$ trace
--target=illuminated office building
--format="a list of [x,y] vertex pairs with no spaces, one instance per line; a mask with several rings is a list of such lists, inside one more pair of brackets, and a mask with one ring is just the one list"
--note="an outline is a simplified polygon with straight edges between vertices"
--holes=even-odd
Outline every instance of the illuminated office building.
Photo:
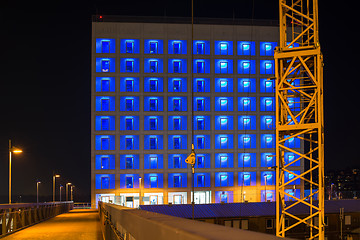
[[[92,23],[92,45],[91,72],[92,84],[91,117],[91,186],[93,207],[98,200],[111,201],[125,206],[136,207],[140,204],[172,204],[191,203],[192,179],[191,168],[185,162],[185,158],[191,151],[191,142],[195,145],[196,161],[194,180],[196,203],[208,203],[254,201],[275,201],[275,170],[267,168],[275,166],[275,117],[274,80],[268,78],[275,76],[273,53],[278,41],[278,26],[256,22],[252,27],[247,22],[204,19],[197,20],[194,29],[194,42],[191,38],[191,26],[188,19],[125,18],[109,16],[96,16]],[[288,192],[299,197],[303,192],[303,185],[298,178]],[[301,149],[304,143],[291,139],[287,143],[288,147]],[[304,170],[303,163],[296,162],[292,168],[300,173]],[[285,158],[289,163],[299,157],[287,152]],[[298,99],[290,99],[293,108],[301,108]],[[290,174],[285,176],[289,181],[295,176]]]

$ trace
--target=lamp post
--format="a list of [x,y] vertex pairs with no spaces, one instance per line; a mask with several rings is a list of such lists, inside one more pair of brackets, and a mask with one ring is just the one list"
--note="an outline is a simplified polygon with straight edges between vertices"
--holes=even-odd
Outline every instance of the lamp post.
[[66,183],[65,189],[66,191],[66,201],[68,201],[68,186],[73,184],[71,183]]
[[70,190],[71,194],[70,192],[71,197],[71,201],[73,201],[73,188],[76,186],[72,185],[70,186]]
[[63,185],[60,184],[59,191],[60,199],[60,203],[61,201],[61,196]]
[[18,154],[16,153],[22,153],[22,150],[11,145],[11,140],[9,140],[9,204],[11,204],[11,174],[12,158],[12,153]]
[[61,176],[58,174],[53,174],[53,202],[55,202],[55,184],[56,178],[59,178]]
[[37,182],[36,184],[37,188],[37,204],[39,204],[39,184],[42,182],[38,181]]
[[142,188],[141,190],[142,183],[142,179],[143,178],[139,177],[139,205],[142,205],[142,196],[141,198],[142,190],[141,192]]

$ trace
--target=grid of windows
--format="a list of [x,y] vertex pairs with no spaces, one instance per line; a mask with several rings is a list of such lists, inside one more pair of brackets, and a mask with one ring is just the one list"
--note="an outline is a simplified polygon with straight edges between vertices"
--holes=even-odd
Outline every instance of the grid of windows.
[[[102,156],[96,158],[96,170],[114,169],[118,162],[113,151],[120,150],[120,175],[120,188],[140,188],[139,174],[126,174],[142,167],[148,171],[141,177],[145,188],[161,188],[165,186],[170,189],[187,188],[192,185],[188,181],[188,174],[178,170],[188,167],[185,160],[193,142],[197,152],[195,167],[200,169],[196,172],[194,183],[196,188],[218,187],[221,201],[226,202],[233,200],[232,191],[222,191],[222,188],[237,186],[249,187],[259,185],[266,187],[275,185],[274,173],[266,169],[275,165],[275,105],[273,76],[275,67],[272,56],[277,42],[229,41],[220,41],[196,40],[192,43],[186,40],[176,39],[171,40],[157,39],[120,39],[120,54],[116,56],[117,40],[99,39],[96,44],[96,60],[95,143],[97,155]],[[99,189],[112,189],[112,177],[105,175],[99,178]],[[292,166],[300,166],[299,156],[285,152],[286,163],[294,162]],[[301,148],[300,139],[288,139],[285,145],[291,148]],[[293,108],[299,109],[299,99],[288,98]],[[172,169],[168,172],[160,175],[155,169]],[[193,127],[196,132],[193,140],[188,133]],[[112,112],[120,112],[120,123],[117,119]],[[192,52],[195,58],[192,63],[187,56]],[[194,71],[194,79],[189,79],[188,71]],[[192,89],[196,94],[193,100],[188,93]],[[227,169],[235,167],[239,168],[236,174]],[[195,115],[192,120],[189,113],[193,108]],[[113,135],[120,125],[120,135]],[[287,175],[288,182],[296,176]],[[116,74],[120,70],[120,83]],[[163,149],[169,150],[169,154],[164,154]],[[293,84],[301,84],[296,79]],[[139,57],[142,52],[145,57]],[[215,175],[215,181],[210,180]]]

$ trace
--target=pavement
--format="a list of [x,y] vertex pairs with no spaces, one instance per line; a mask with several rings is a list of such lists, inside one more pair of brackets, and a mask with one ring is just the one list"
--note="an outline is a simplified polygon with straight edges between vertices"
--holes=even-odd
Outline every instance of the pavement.
[[68,213],[62,214],[43,222],[34,225],[9,235],[0,240],[20,240],[24,239],[29,240],[42,240],[46,239],[59,240],[78,240],[82,239],[87,240],[103,240],[103,238],[100,227],[99,215],[97,210],[92,209],[75,209],[77,210],[72,210]]

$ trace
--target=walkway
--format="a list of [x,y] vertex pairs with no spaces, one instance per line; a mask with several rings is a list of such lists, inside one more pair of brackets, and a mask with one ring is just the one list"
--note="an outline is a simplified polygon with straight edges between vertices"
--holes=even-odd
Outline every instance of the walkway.
[[59,215],[49,220],[43,222],[24,229],[3,238],[5,240],[26,240],[30,240],[34,239],[39,240],[49,239],[56,240],[76,240],[80,239],[93,240],[103,240],[100,227],[99,216],[98,212],[96,210],[88,209],[77,209],[64,214]]

